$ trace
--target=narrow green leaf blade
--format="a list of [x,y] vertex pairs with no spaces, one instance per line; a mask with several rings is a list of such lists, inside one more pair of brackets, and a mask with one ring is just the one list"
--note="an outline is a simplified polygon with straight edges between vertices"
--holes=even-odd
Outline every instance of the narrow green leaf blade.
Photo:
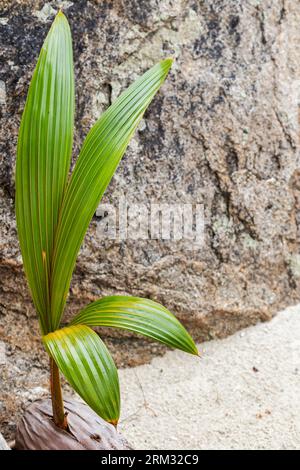
[[120,396],[118,376],[117,370],[110,354],[105,345],[96,333],[87,326],[83,325],[77,325],[63,328],[55,331],[43,337],[43,342],[48,352],[52,357],[65,377],[75,390],[90,407],[100,416],[107,421],[117,425],[120,413]]
[[171,347],[182,350],[188,353],[198,355],[198,351],[194,342],[189,334],[173,314],[160,304],[148,299],[125,296],[109,296],[101,299],[90,304],[83,310],[71,321],[71,325],[82,324],[93,326],[116,327],[138,333],[163,343]]
[[59,326],[65,303],[77,255],[89,224],[102,196],[114,173],[138,124],[150,102],[166,77],[171,65],[172,61],[168,59],[157,64],[141,77],[122,94],[93,127],[87,136],[74,169],[63,203],[60,221],[58,228],[54,254],[52,285],[52,313],[55,320],[55,328]]
[[48,287],[51,274],[51,259],[58,216],[68,176],[72,146],[74,111],[74,85],[71,35],[68,23],[61,11],[55,19],[43,45],[31,82],[21,123],[18,141],[16,172],[16,214],[19,238],[25,270],[36,308],[40,315],[41,326],[44,333],[51,330],[49,289]]

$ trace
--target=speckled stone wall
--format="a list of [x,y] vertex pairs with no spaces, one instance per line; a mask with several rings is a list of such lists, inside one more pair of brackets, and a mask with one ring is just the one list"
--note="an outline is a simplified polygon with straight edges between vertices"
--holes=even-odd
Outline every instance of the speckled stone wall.
[[[299,155],[300,29],[300,3],[292,0],[140,0],[44,2],[28,1],[0,1],[0,323],[3,363],[14,363],[15,373],[7,372],[6,381],[13,380],[17,389],[28,380],[28,367],[41,367],[41,350],[36,336],[37,324],[24,279],[15,226],[14,207],[14,168],[18,127],[31,75],[41,46],[54,14],[62,3],[73,33],[76,80],[76,130],[74,148],[75,157],[85,135],[100,114],[131,81],[161,58],[171,56],[176,58],[171,74],[149,109],[105,195],[104,201],[117,205],[121,196],[132,202],[199,203],[205,207],[205,240],[201,249],[194,249],[187,241],[139,240],[118,241],[99,238],[97,229],[104,221],[95,215],[79,257],[69,299],[68,315],[86,302],[106,294],[123,293],[149,297],[165,304],[181,319],[197,339],[225,336],[240,328],[271,317],[279,308],[297,301],[300,296],[299,213],[300,199]],[[114,349],[118,364],[134,364],[148,359],[149,351],[159,352],[160,348],[128,335],[105,331],[105,338]]]

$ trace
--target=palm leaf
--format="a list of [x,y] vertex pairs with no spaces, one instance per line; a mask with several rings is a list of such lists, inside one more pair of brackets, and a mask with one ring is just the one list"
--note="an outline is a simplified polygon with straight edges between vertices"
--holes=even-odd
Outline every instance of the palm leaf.
[[116,327],[138,333],[163,343],[171,347],[179,349],[192,354],[198,355],[198,351],[192,339],[185,329],[172,313],[168,311],[165,307],[151,300],[134,297],[124,296],[109,296],[101,299],[90,304],[83,310],[71,321],[71,325],[82,324],[93,326]]
[[64,308],[77,255],[87,229],[93,215],[107,186],[111,179],[142,116],[150,102],[164,80],[170,68],[172,61],[168,59],[157,64],[147,72],[128,88],[102,116],[87,135],[74,170],[63,202],[54,251],[52,284],[51,291],[51,310],[54,328],[58,328]]
[[16,171],[16,216],[20,243],[24,266],[35,306],[39,313],[41,328],[44,333],[51,331],[49,280],[51,276],[51,259],[59,211],[64,193],[69,169],[72,146],[74,111],[74,84],[71,33],[66,17],[60,11],[55,19],[43,45],[31,82],[19,132]]
[[104,344],[96,333],[88,327],[83,325],[77,325],[64,328],[51,333],[43,337],[44,344],[49,354],[51,355],[66,378],[75,390],[90,407],[100,416],[107,421],[115,424],[118,422],[120,411],[120,397],[118,375],[117,370],[109,352]]

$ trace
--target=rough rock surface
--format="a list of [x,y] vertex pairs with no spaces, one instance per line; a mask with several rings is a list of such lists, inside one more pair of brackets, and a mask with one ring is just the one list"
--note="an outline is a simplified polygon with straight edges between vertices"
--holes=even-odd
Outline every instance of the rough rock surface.
[[[300,257],[299,253],[300,193],[298,104],[299,94],[300,3],[292,0],[161,0],[135,0],[56,2],[20,0],[0,2],[0,327],[1,390],[5,398],[0,404],[0,413],[9,429],[13,428],[13,410],[46,392],[47,383],[44,368],[47,363],[37,336],[37,324],[22,271],[14,219],[14,167],[18,127],[30,79],[38,53],[55,12],[62,3],[71,25],[74,41],[77,111],[74,151],[75,157],[86,133],[98,116],[135,77],[162,57],[173,56],[176,60],[168,79],[149,110],[104,198],[117,206],[120,197],[125,195],[129,202],[199,203],[205,207],[205,240],[200,249],[185,240],[110,240],[99,237],[99,228],[104,221],[96,214],[79,257],[69,300],[68,314],[86,302],[105,294],[124,293],[150,297],[165,304],[182,320],[198,340],[225,336],[244,326],[271,318],[276,310],[299,299]],[[113,345],[118,364],[135,364],[148,360],[150,352],[160,352],[161,348],[130,336],[105,331],[109,346]],[[20,387],[29,387],[27,400]],[[124,341],[130,342],[130,347],[124,348]]]

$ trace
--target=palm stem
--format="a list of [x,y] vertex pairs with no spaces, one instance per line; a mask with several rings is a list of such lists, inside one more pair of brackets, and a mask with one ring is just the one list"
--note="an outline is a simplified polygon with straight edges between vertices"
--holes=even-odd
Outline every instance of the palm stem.
[[50,384],[52,404],[53,418],[55,425],[63,429],[67,430],[67,418],[64,409],[60,379],[59,370],[54,360],[50,357]]

